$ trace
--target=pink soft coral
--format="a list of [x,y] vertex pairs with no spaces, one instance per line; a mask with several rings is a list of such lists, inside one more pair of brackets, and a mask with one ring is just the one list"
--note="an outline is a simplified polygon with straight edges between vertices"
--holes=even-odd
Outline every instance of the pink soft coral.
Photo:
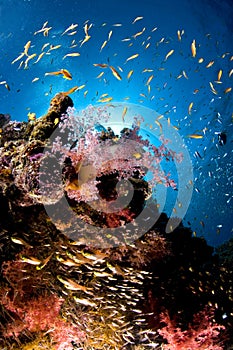
[[161,321],[167,325],[159,330],[159,334],[166,340],[168,344],[164,344],[163,347],[164,350],[192,350],[196,349],[209,350],[222,350],[223,348],[220,344],[219,338],[219,334],[221,329],[225,329],[225,327],[214,322],[213,318],[214,316],[214,310],[206,307],[201,311],[193,316],[193,322],[187,330],[182,331],[169,316],[168,312],[161,314]]
[[59,314],[61,306],[64,300],[54,294],[43,296],[22,302],[22,300],[18,303],[14,300],[12,301],[8,296],[3,299],[3,304],[7,309],[15,314],[17,318],[12,323],[8,324],[5,334],[6,337],[13,336],[17,337],[25,330],[32,332],[38,332],[45,331],[50,334],[51,339],[55,344],[55,349],[60,350],[64,349],[69,350],[73,349],[71,342],[76,342],[78,343],[85,338],[84,333],[82,332],[75,326],[61,318]]

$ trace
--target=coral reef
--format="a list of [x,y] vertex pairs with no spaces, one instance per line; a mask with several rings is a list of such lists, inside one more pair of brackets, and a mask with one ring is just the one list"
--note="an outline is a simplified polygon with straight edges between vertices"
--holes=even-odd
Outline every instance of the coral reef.
[[[231,332],[233,323],[232,254],[232,244],[226,245],[215,252],[204,239],[192,237],[192,231],[181,224],[169,234],[164,231],[169,218],[162,212],[160,216],[148,182],[144,180],[145,163],[140,162],[144,155],[149,164],[151,154],[159,160],[165,158],[172,159],[176,156],[163,145],[158,149],[138,137],[137,128],[124,129],[119,137],[110,129],[91,134],[85,129],[87,114],[78,120],[74,137],[69,139],[68,127],[73,115],[73,102],[66,94],[60,93],[53,98],[47,114],[37,120],[26,122],[13,122],[7,117],[0,115],[1,128],[0,141],[0,227],[1,301],[0,348],[9,350],[52,349],[56,350],[71,349],[145,349],[150,348],[177,349],[228,349],[233,340]],[[64,196],[74,216],[89,224],[101,228],[118,229],[116,237],[111,231],[105,239],[110,244],[101,247],[102,237],[83,230],[77,222],[64,214],[61,203]],[[119,192],[127,197],[128,190],[133,187],[133,195],[128,205],[121,209],[107,212],[95,206],[95,195],[100,194],[104,204],[115,201]],[[126,225],[130,223],[142,212],[146,205],[148,218],[154,218],[154,224],[148,231],[141,227],[136,238],[130,237],[132,230],[126,235]],[[139,145],[136,154],[134,148],[120,148],[120,162],[115,163],[109,159],[106,149],[115,149],[136,140]],[[154,181],[160,181],[167,186],[176,187],[171,178],[156,171],[154,175]],[[58,128],[63,131],[68,141],[50,137]],[[58,158],[62,164],[60,173],[56,175],[56,162],[50,162]],[[56,188],[50,188],[59,174],[62,180]],[[89,109],[94,126],[98,117],[94,117],[94,109]],[[54,216],[49,216],[45,207],[53,208]],[[93,173],[90,160],[97,164]],[[118,179],[123,180],[121,188],[117,188]],[[106,162],[100,160],[104,149]],[[142,151],[142,147],[148,147],[151,152]],[[135,154],[140,164],[135,166]],[[41,181],[46,191],[42,194]],[[102,168],[97,166],[102,161]]]

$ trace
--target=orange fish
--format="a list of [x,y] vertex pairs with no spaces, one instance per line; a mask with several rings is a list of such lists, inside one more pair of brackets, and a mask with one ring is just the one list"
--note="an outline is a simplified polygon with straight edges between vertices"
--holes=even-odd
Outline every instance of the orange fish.
[[195,40],[193,40],[191,46],[192,57],[195,57],[196,55],[196,45]]
[[129,80],[132,75],[134,71],[132,70],[130,70],[127,76],[127,80],[128,78]]
[[72,77],[71,73],[67,70],[65,69],[61,69],[61,73],[63,74],[63,78],[70,80],[72,79]]
[[169,57],[174,53],[174,52],[173,48],[172,51],[171,49],[165,57],[165,62],[168,58]]
[[214,61],[210,61],[206,66],[206,68],[210,68],[212,65],[213,67]]
[[109,66],[110,70],[111,70],[113,75],[114,75],[116,79],[121,80],[122,80],[122,78],[118,72],[113,66]]
[[92,65],[97,66],[103,68],[107,68],[108,66],[108,64],[103,64],[95,63]]
[[202,139],[203,137],[203,135],[195,134],[189,134],[191,135],[187,135],[187,137],[195,139]]
[[232,89],[233,88],[229,87],[225,89],[224,92],[225,94],[230,92]]
[[70,80],[72,79],[72,75],[71,74],[68,70],[64,69],[62,69],[59,71],[45,73],[45,75],[63,75],[63,78]]
[[70,89],[66,92],[63,93],[66,95],[68,95],[74,92],[78,89],[78,86],[74,86],[74,87]]
[[222,76],[222,70],[220,69],[218,73],[217,81],[220,81]]

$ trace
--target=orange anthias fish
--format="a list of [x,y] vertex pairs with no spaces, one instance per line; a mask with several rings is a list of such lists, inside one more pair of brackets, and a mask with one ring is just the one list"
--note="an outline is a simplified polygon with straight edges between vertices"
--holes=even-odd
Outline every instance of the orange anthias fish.
[[77,89],[78,91],[78,86],[74,86],[74,87],[63,93],[66,95],[68,95],[76,91]]
[[187,137],[195,139],[202,139],[203,137],[203,135],[197,134],[191,134],[187,135]]
[[64,69],[62,69],[59,71],[45,73],[45,75],[63,75],[63,78],[70,80],[72,79],[72,75],[71,74],[68,70]]
[[103,68],[107,68],[108,66],[108,64],[105,64],[95,63],[92,65],[97,66]]
[[196,57],[196,45],[195,38],[192,42],[191,47],[192,57]]
[[116,79],[121,80],[122,80],[122,78],[118,72],[113,66],[109,66],[109,67],[112,72],[112,73]]
[[72,77],[71,73],[67,70],[65,69],[61,69],[61,73],[63,74],[63,78],[70,80],[72,79]]

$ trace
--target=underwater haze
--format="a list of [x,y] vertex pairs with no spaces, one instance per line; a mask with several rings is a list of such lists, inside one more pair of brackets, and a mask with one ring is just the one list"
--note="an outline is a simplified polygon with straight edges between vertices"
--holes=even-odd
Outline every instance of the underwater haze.
[[[0,114],[10,114],[12,120],[27,121],[34,112],[37,118],[45,114],[48,109],[51,98],[61,91],[68,92],[75,87],[71,97],[77,110],[85,109],[89,105],[119,105],[132,104],[135,114],[144,107],[151,111],[145,122],[148,131],[153,135],[153,129],[163,133],[160,122],[165,120],[179,134],[187,148],[192,163],[193,177],[193,189],[192,198],[184,218],[184,225],[191,227],[194,235],[204,236],[209,245],[217,246],[232,237],[233,182],[232,161],[233,80],[233,0],[199,0],[195,1],[183,0],[174,1],[148,0],[141,1],[125,0],[89,0],[85,1],[57,0],[0,0]],[[165,208],[168,213],[172,212],[177,193],[170,188],[167,192]],[[119,114],[119,121],[123,128],[128,116],[126,112],[124,118]]]

